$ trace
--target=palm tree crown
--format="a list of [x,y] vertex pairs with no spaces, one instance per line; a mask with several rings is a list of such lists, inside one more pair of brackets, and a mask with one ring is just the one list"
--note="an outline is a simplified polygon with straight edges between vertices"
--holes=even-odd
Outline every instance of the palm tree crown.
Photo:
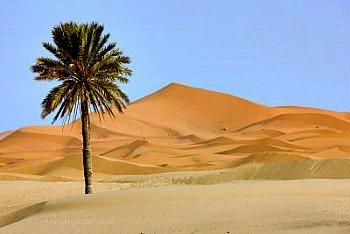
[[104,27],[95,22],[82,24],[78,24],[73,22],[63,23],[53,28],[52,33],[54,44],[47,43],[43,43],[43,47],[54,55],[54,58],[42,57],[37,58],[36,64],[31,67],[33,72],[38,73],[35,79],[39,81],[46,80],[57,80],[61,83],[51,90],[42,102],[42,119],[57,109],[59,109],[54,117],[52,122],[54,122],[59,118],[65,117],[64,122],[69,122],[71,117],[76,118],[77,113],[84,102],[89,111],[90,107],[100,115],[106,112],[113,117],[114,115],[112,108],[116,108],[121,112],[125,105],[129,100],[125,93],[114,82],[128,83],[128,77],[132,75],[132,71],[124,65],[130,63],[130,58],[123,55],[122,51],[116,47],[116,43],[107,43],[110,34],[102,34]]

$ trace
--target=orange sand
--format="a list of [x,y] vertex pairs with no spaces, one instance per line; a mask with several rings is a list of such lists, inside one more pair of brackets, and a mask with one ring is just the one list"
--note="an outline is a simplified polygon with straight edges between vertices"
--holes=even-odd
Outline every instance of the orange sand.
[[[149,174],[162,172],[231,169],[237,171],[238,178],[245,178],[238,173],[253,168],[254,172],[248,173],[250,178],[260,178],[263,172],[265,178],[350,178],[350,112],[345,113],[302,107],[268,107],[226,94],[199,89],[177,84],[170,84],[164,88],[129,105],[124,114],[119,114],[115,120],[105,116],[105,121],[101,122],[95,113],[92,119],[92,151],[94,159],[94,169],[96,178],[125,174]],[[59,126],[36,126],[24,127],[12,132],[7,132],[1,135],[0,146],[0,179],[19,178],[33,179],[30,175],[36,175],[35,179],[46,180],[78,180],[82,179],[81,166],[81,147],[80,122],[78,120],[63,128]],[[266,167],[272,172],[259,171]],[[283,170],[280,163],[283,162]]]

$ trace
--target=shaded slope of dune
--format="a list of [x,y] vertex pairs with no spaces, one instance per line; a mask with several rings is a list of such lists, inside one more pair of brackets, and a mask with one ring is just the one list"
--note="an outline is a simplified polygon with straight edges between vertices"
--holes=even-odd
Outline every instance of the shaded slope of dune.
[[[60,175],[64,174],[69,175],[73,171],[82,171],[82,160],[80,155],[72,155],[67,157],[60,159],[44,163],[40,162],[36,164],[24,165],[9,169],[4,171],[27,174],[44,175],[54,175],[56,171],[60,171]],[[114,160],[109,158],[98,156],[92,156],[94,172],[98,173],[102,173],[114,175],[123,174],[140,174],[159,173],[164,171],[163,169],[155,166],[142,164],[136,164],[118,160]],[[61,171],[65,171],[63,174]]]
[[318,159],[306,157],[301,155],[271,152],[266,152],[252,155],[242,159],[237,159],[228,165],[228,169],[217,171],[213,171],[203,175],[187,176],[189,177],[175,179],[173,183],[196,184],[213,184],[226,182],[239,179],[280,179],[284,180],[305,179],[346,179],[350,178],[350,159]]
[[137,140],[135,141],[125,145],[119,146],[108,151],[102,154],[102,156],[109,157],[115,157],[124,158],[128,156],[133,152],[139,147],[148,143],[147,141],[141,140]]
[[6,147],[7,148],[17,148],[27,150],[39,149],[39,147],[49,149],[57,149],[72,146],[78,146],[82,143],[78,138],[70,136],[60,135],[55,135],[47,133],[26,132],[21,130],[17,130],[10,135],[6,137],[0,141],[0,147],[2,148]]
[[272,118],[258,122],[240,129],[241,131],[245,130],[246,131],[252,129],[258,128],[260,129],[262,125],[264,128],[268,128],[272,130],[281,129],[285,130],[294,131],[297,129],[302,129],[302,130],[311,128],[323,128],[336,130],[344,132],[350,132],[350,122],[340,119],[330,115],[317,113],[290,113],[286,114],[281,114]]
[[0,134],[0,140],[11,134],[13,131],[9,130],[1,133]]

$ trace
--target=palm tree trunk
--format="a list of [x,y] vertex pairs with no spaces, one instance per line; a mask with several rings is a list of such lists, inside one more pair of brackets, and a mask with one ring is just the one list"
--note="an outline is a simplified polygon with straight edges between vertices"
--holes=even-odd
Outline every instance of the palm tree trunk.
[[93,190],[92,185],[92,168],[91,147],[91,133],[90,118],[89,114],[88,103],[84,100],[81,104],[81,113],[82,129],[83,147],[82,151],[83,155],[83,166],[84,170],[85,186],[85,194],[92,194]]

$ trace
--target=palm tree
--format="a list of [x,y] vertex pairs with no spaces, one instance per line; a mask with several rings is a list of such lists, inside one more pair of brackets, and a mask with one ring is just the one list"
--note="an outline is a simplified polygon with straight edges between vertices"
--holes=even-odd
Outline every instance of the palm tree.
[[116,45],[116,43],[107,43],[111,34],[103,34],[104,26],[95,22],[89,23],[78,24],[74,22],[67,23],[61,23],[52,29],[53,44],[45,42],[42,46],[48,51],[53,54],[53,58],[47,57],[40,57],[36,59],[36,64],[31,67],[31,70],[36,73],[35,80],[42,81],[58,81],[59,85],[51,90],[42,102],[42,110],[41,117],[44,118],[57,110],[52,122],[53,124],[58,118],[63,118],[63,124],[67,123],[72,119],[76,119],[78,113],[81,117],[83,146],[82,147],[83,163],[85,183],[85,194],[92,194],[92,183],[91,133],[90,121],[90,110],[97,112],[100,119],[106,113],[113,117],[115,116],[112,109],[115,108],[118,112],[122,112],[129,100],[127,96],[119,87],[115,82],[128,83],[128,76],[132,76],[132,71],[124,65],[130,63],[130,58],[123,55],[123,53]]

